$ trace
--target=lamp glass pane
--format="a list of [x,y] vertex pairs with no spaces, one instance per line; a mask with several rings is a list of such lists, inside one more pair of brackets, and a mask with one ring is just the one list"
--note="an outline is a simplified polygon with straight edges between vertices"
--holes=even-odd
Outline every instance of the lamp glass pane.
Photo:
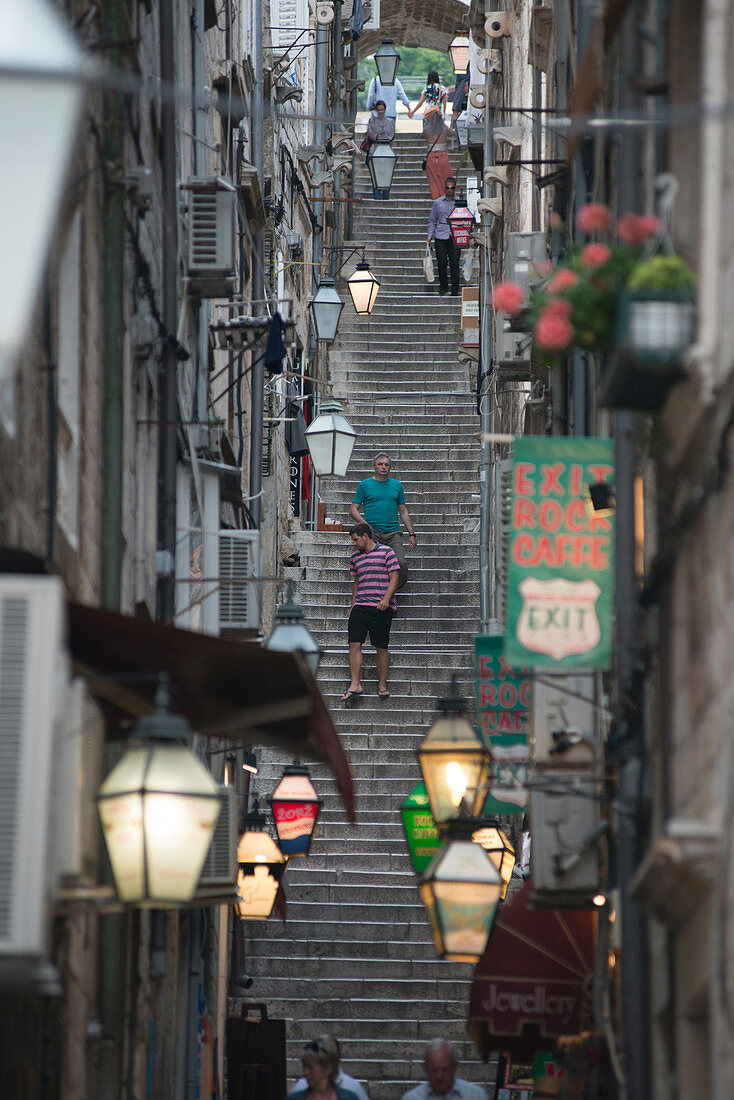
[[264,920],[268,918],[272,910],[278,890],[278,882],[272,875],[268,866],[264,864],[245,870],[239,867],[237,881],[237,889],[238,899],[235,904],[240,919],[247,920]]
[[100,788],[98,803],[106,843],[119,897],[126,902],[148,905],[189,902],[194,895],[221,807],[216,784],[204,767],[186,747],[177,745],[147,745],[129,751],[107,777]]
[[274,792],[271,800],[279,846],[285,856],[304,856],[308,854],[320,812],[321,804],[309,776],[305,774],[289,775],[285,774]]
[[265,645],[269,650],[281,652],[301,652],[313,673],[317,671],[321,654],[320,647],[308,629],[303,623],[289,622],[281,622],[276,624]]
[[378,72],[380,83],[384,86],[394,85],[400,61],[400,56],[396,51],[391,41],[383,41],[374,55],[374,59]]
[[438,854],[423,876],[420,892],[428,911],[437,951],[442,957],[474,962],[483,953],[491,929],[502,884],[498,872],[482,847],[469,840],[451,840]]
[[469,722],[464,717],[442,716],[431,727],[419,748],[419,760],[434,820],[440,824],[457,815],[465,798],[469,804],[469,812],[474,816],[479,814],[486,792],[481,789],[486,783],[489,761],[487,750]]
[[345,476],[356,438],[354,430],[344,416],[338,413],[326,413],[318,416],[306,431],[306,439],[311,459],[318,476]]
[[370,271],[359,268],[349,277],[348,286],[354,307],[358,315],[366,315],[370,314],[375,303],[380,284]]
[[318,340],[326,342],[333,342],[336,336],[339,320],[344,304],[333,285],[321,285],[310,304],[310,312]]
[[470,49],[468,37],[457,35],[450,44],[448,53],[449,52],[454,72],[458,75],[465,74],[468,68],[470,59]]
[[389,189],[391,185],[397,158],[390,146],[384,143],[378,143],[373,149],[367,159],[367,163],[374,188]]

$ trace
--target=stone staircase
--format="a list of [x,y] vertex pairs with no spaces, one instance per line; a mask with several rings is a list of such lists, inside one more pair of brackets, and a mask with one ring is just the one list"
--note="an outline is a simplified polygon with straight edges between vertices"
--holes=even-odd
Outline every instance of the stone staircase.
[[[459,300],[426,286],[422,266],[430,201],[420,163],[426,148],[420,135],[397,135],[395,148],[399,158],[390,202],[372,201],[367,173],[360,164],[356,193],[363,199],[354,218],[354,239],[368,245],[368,258],[382,285],[371,317],[359,318],[347,304],[329,360],[334,389],[358,435],[348,476],[320,484],[329,517],[344,524],[345,533],[313,532],[302,534],[298,592],[310,628],[325,650],[318,680],[353,764],[359,823],[351,828],[325,767],[312,766],[313,780],[325,801],[317,840],[308,860],[293,860],[284,881],[289,904],[286,928],[275,921],[250,925],[246,933],[247,971],[254,980],[250,999],[267,1000],[271,1016],[288,1019],[290,1078],[298,1076],[303,1042],[329,1030],[342,1041],[344,1070],[364,1081],[373,1100],[396,1100],[423,1077],[421,1065],[425,1043],[439,1034],[454,1043],[461,1059],[461,1076],[486,1084],[493,1079],[491,1068],[479,1062],[465,1031],[472,966],[438,961],[407,849],[399,808],[421,778],[415,751],[435,714],[435,702],[456,672],[461,690],[471,699],[473,690],[473,640],[478,628],[478,421],[466,367],[458,363]],[[358,480],[372,473],[372,457],[384,448],[393,460],[392,475],[402,480],[419,544],[408,556],[410,580],[400,596],[391,636],[390,700],[377,700],[374,649],[365,645],[362,698],[352,710],[338,701],[348,682],[346,628],[350,592],[348,510]],[[263,761],[257,789],[269,793],[287,760],[271,756]]]

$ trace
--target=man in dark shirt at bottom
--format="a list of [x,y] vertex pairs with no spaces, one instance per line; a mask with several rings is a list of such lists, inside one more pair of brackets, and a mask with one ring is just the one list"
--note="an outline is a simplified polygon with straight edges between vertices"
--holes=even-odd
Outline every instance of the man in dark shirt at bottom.
[[391,623],[396,607],[394,596],[399,577],[399,561],[390,546],[376,542],[369,524],[363,522],[355,525],[350,532],[354,550],[350,559],[350,573],[353,579],[352,602],[348,625],[350,685],[342,697],[342,702],[351,703],[364,692],[361,684],[362,646],[368,634],[376,650],[376,662],[378,678],[378,698],[389,699],[387,680],[389,669],[389,657],[388,646]]

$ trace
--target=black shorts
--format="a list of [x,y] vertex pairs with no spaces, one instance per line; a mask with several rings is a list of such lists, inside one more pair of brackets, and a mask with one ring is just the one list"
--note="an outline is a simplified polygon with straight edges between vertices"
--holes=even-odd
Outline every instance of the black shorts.
[[392,609],[382,611],[375,608],[359,605],[355,605],[351,610],[348,622],[348,638],[349,642],[363,643],[368,633],[372,644],[375,648],[384,649],[388,648],[390,630],[394,613]]

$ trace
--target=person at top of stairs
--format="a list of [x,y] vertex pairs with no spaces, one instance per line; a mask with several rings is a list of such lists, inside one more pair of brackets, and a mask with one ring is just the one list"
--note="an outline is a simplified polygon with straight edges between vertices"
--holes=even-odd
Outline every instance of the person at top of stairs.
[[376,543],[369,524],[362,522],[355,525],[350,533],[354,550],[350,559],[350,571],[353,581],[351,608],[348,625],[350,685],[342,697],[342,702],[351,703],[364,692],[361,686],[362,646],[368,634],[376,650],[376,663],[378,678],[378,698],[383,699],[390,698],[386,680],[389,672],[389,656],[388,647],[391,622],[396,609],[395,593],[399,574],[398,561],[390,547]]
[[[403,485],[399,480],[389,477],[392,459],[384,452],[379,452],[374,458],[374,475],[359,482],[350,509],[350,516],[357,524],[363,519],[371,526],[376,543],[389,545],[395,553],[400,569],[397,591],[404,587],[408,578],[408,570],[403,546],[400,520],[404,523],[408,531],[410,549],[416,549],[417,541],[412,521],[407,508]],[[363,514],[359,511],[362,506]]]

